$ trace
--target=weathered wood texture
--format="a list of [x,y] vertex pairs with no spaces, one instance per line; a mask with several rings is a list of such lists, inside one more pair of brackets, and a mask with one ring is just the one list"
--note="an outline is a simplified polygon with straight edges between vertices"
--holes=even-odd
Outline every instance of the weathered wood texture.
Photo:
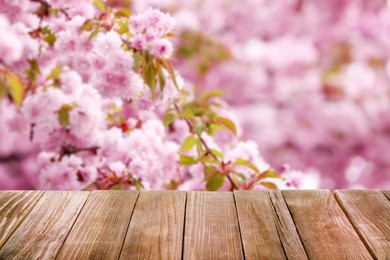
[[218,193],[212,192],[189,192],[187,195],[187,203],[183,255],[184,259],[207,259],[243,259],[243,253],[237,216],[233,193],[222,192]]
[[57,259],[118,259],[120,253],[136,200],[138,196],[138,192],[132,191],[93,191],[90,195],[82,211],[59,253]]
[[0,191],[0,248],[5,242],[13,232],[29,213],[35,205],[43,193],[39,191]]
[[182,253],[182,245],[184,228],[186,193],[177,191],[146,191],[140,193],[131,221],[123,247],[120,259],[181,259]]
[[297,260],[303,260],[308,259],[295,225],[285,201],[280,190],[276,190],[274,191],[270,191],[268,192],[274,208],[275,212],[276,213],[272,214],[275,220],[276,227],[286,255],[288,259]]
[[96,191],[90,192],[38,191],[0,191],[0,259],[183,259],[304,259],[390,259],[390,191],[368,190],[343,190],[332,193],[327,190],[287,190],[285,191],[237,191],[233,193],[160,191]]
[[53,192],[47,191],[38,202],[24,220],[0,249],[0,259],[54,259],[68,234],[89,193],[87,192]]
[[330,191],[326,190],[302,190],[298,191],[288,190],[284,190],[282,193],[286,201],[308,256],[311,259],[372,259],[370,254],[335,199]]
[[367,246],[373,256],[374,256],[378,259],[390,259],[390,202],[381,191],[375,190],[346,190],[342,191],[334,191],[335,196],[351,222],[360,236]]
[[252,259],[285,259],[285,256],[275,223],[274,215],[275,213],[267,191],[235,191],[234,194],[236,202],[240,228],[244,251],[245,258],[249,260]]

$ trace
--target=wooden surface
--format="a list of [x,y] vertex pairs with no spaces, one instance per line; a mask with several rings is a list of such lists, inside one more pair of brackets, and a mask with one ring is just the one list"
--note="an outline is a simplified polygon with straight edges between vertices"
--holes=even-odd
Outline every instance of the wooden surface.
[[0,191],[0,259],[196,259],[385,259],[390,259],[390,191],[368,190],[341,190],[333,192],[326,190],[238,191],[232,193],[161,191],[104,191],[82,192],[47,191]]

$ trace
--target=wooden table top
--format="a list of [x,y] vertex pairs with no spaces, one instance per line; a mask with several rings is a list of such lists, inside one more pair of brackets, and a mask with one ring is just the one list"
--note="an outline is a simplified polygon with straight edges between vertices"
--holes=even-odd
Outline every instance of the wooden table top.
[[341,190],[332,192],[328,190],[285,190],[283,191],[237,191],[233,193],[162,191],[104,191],[82,192],[47,191],[0,191],[0,259],[208,259],[287,259],[390,259],[390,191],[370,190]]

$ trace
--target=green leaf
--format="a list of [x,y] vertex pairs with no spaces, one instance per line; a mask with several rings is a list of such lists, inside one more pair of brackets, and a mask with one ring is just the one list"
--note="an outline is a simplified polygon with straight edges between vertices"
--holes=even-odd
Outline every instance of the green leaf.
[[269,182],[260,182],[260,186],[261,185],[269,189],[273,190],[278,189],[277,185],[275,183]]
[[72,107],[66,104],[65,105],[61,105],[63,106],[58,110],[58,119],[61,124],[66,127],[67,126],[68,126],[70,122],[69,119],[69,113],[72,109]]
[[198,157],[197,162],[204,163],[216,163],[214,164],[220,163],[212,157],[210,156],[203,156],[199,158]]
[[57,65],[53,68],[51,72],[46,79],[49,80],[54,80],[58,79],[61,73],[61,68],[59,64],[55,64]]
[[216,156],[220,158],[223,158],[223,154],[219,151],[215,149],[211,149],[211,152]]
[[31,59],[33,60],[29,60],[30,68],[26,70],[26,73],[30,81],[35,82],[36,80],[36,74],[40,73],[39,65],[35,59]]
[[97,8],[103,12],[107,11],[106,10],[105,4],[101,1],[100,0],[97,0],[93,1],[93,3]]
[[281,175],[279,173],[272,169],[270,169],[264,172],[260,175],[260,178],[270,178],[283,179]]
[[225,181],[225,177],[224,177],[219,174],[218,174],[214,176],[215,177],[207,181],[206,188],[206,190],[211,191],[215,191],[222,187]]
[[92,31],[88,38],[89,42],[90,41],[95,37],[96,37],[101,30],[99,29],[101,28],[96,28],[96,29]]
[[206,99],[212,97],[216,97],[221,96],[225,94],[225,91],[223,90],[213,90],[211,91],[203,92],[200,96],[202,99]]
[[154,99],[156,83],[155,73],[155,69],[152,61],[150,63],[145,65],[144,68],[143,75],[145,83],[149,86],[150,90],[151,90],[152,96]]
[[123,35],[121,34],[129,33],[129,24],[127,22],[119,21],[118,20],[117,24],[119,27],[118,31],[117,29],[118,34]]
[[123,185],[121,184],[116,184],[112,186],[111,185],[110,190],[122,190],[123,189]]
[[21,79],[16,75],[10,72],[5,75],[9,88],[12,98],[14,102],[17,106],[20,106],[22,104],[25,93],[25,88],[23,83]]
[[189,156],[180,155],[180,163],[184,165],[192,165],[196,163],[195,159],[193,158],[195,157]]
[[46,35],[46,36],[42,39],[46,42],[51,46],[53,46],[56,41],[57,38],[56,37],[47,25],[46,27],[42,28],[42,33]]
[[183,153],[188,151],[196,144],[197,140],[197,138],[195,136],[191,135],[187,137],[186,138],[183,142],[180,149]]
[[215,123],[220,124],[224,126],[230,130],[234,135],[237,135],[237,129],[235,123],[229,119],[224,117],[222,117],[216,116],[218,117],[214,117],[213,120]]
[[183,118],[187,118],[191,119],[195,118],[195,116],[193,112],[190,108],[187,108],[183,110],[181,114],[181,116],[185,117]]
[[241,159],[237,159],[234,164],[236,165],[240,165],[245,166],[249,168],[258,173],[259,171],[259,170],[256,165],[251,162],[247,160]]
[[177,114],[171,113],[167,113],[164,117],[163,122],[165,127],[166,127],[173,123],[177,116],[175,115]]

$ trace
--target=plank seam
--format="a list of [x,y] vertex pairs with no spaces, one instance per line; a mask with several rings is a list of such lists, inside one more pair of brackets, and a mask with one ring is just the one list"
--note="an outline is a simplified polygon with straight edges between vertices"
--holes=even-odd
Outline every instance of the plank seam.
[[141,192],[138,192],[137,195],[137,197],[134,203],[133,207],[127,227],[123,240],[118,256],[118,260],[119,260],[122,254],[123,249],[125,241],[126,241],[127,234],[129,230],[130,224],[131,223],[134,212],[139,198]]
[[242,250],[241,252],[244,260],[246,259],[245,252],[245,251],[242,238],[240,222],[238,214],[237,206],[236,197],[233,191],[233,196],[235,208],[236,216],[237,217],[238,229],[240,237],[241,248]]
[[[284,246],[280,235],[279,228],[275,222],[275,218],[273,218],[273,220],[279,239],[279,241],[281,245],[282,249],[286,259],[288,259],[287,254],[286,254]],[[270,204],[271,204],[276,217],[278,222],[281,224],[280,218],[278,214],[277,213],[275,206],[273,203],[271,198],[269,192],[267,192],[268,196],[267,195]]]
[[5,240],[4,240],[3,244],[0,245],[0,250],[3,247],[12,235],[23,222],[26,218],[31,212],[35,207],[42,197],[44,195],[45,191],[40,191],[38,197],[33,203],[33,205],[27,213],[14,227],[9,233],[9,234]]
[[390,196],[388,196],[385,192],[385,191],[388,192],[390,191],[387,190],[383,190],[381,191],[384,196],[390,201]]
[[375,260],[379,259],[377,258],[372,250],[357,227],[346,209],[343,204],[336,191],[333,191],[332,194],[335,199],[350,223],[355,231],[358,235],[361,240],[371,255]]
[[296,225],[296,224],[293,214],[292,214],[287,202],[284,196],[282,191],[280,191],[284,202],[286,206],[291,217],[291,221],[292,220],[296,230],[298,236],[301,242],[301,244],[303,248],[308,259],[310,259],[307,249],[303,240],[302,241],[301,233],[300,235],[299,230],[297,226]]
[[88,195],[84,201],[82,206],[79,211],[73,223],[72,224],[72,225],[63,241],[61,246],[58,251],[54,259],[58,259],[57,258],[63,247],[65,243],[68,238],[69,235],[74,227],[74,226],[78,219],[81,213],[84,208],[84,207],[90,196],[91,192],[89,190]]
[[185,232],[186,222],[187,206],[187,198],[188,192],[185,192],[185,197],[184,214],[183,226],[182,239],[182,244],[181,259],[184,259],[184,254],[185,238]]

